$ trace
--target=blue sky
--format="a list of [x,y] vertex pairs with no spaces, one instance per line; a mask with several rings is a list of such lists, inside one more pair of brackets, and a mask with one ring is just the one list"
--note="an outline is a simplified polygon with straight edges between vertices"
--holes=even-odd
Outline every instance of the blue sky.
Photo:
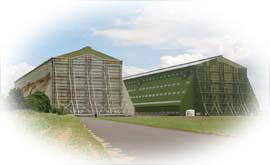
[[[247,67],[248,71],[248,76],[259,101],[262,111],[269,112],[269,45],[270,41],[269,2],[263,2],[242,0],[192,1],[170,1],[166,2],[154,1],[129,2],[119,1],[60,1],[56,0],[36,1],[13,1],[0,1],[0,18],[1,22],[0,31],[1,79],[1,94],[6,95],[10,89],[14,87],[15,80],[52,56],[60,55],[89,45],[98,50],[123,60],[125,66],[123,72],[127,75],[195,60],[221,54],[230,59]],[[202,156],[198,161],[213,164],[222,160],[223,164],[254,164],[260,162],[269,162],[269,128],[269,118],[258,118],[250,122],[250,135],[245,129],[243,138],[238,141],[230,141],[219,147],[217,152],[204,150]],[[29,157],[29,153],[36,154],[31,160],[39,160],[46,161],[43,154],[47,147],[38,149],[39,145],[32,140],[28,145],[23,138],[16,138],[24,132],[14,130],[14,124],[9,115],[1,112],[0,128],[6,133],[1,138],[1,148],[4,148],[6,154],[1,159],[4,163],[14,158],[14,150],[9,144],[28,147],[18,147],[16,161],[21,162]],[[29,135],[24,133],[27,139],[29,142]],[[211,158],[210,163],[204,158]],[[190,160],[197,162],[193,156]],[[59,161],[52,158],[53,162]],[[223,160],[222,154],[226,156]]]
[[[167,42],[176,42],[173,40],[158,44],[141,44],[132,40],[125,45],[118,42],[126,42],[125,39],[114,38],[104,35],[94,35],[95,31],[105,31],[108,29],[115,29],[120,28],[121,30],[132,29],[133,25],[128,22],[132,20],[135,20],[148,12],[147,7],[152,5],[144,2],[142,3],[129,3],[113,5],[108,8],[107,6],[103,7],[103,10],[90,11],[84,10],[71,17],[64,17],[57,23],[46,26],[47,28],[42,33],[31,36],[26,42],[22,43],[18,49],[19,55],[12,63],[18,63],[23,61],[31,65],[36,66],[52,56],[58,55],[79,49],[85,46],[90,46],[97,50],[98,50],[123,60],[125,65],[129,66],[131,65],[143,68],[147,70],[156,68],[160,66],[160,58],[165,55],[174,56],[185,52],[189,46],[172,46],[170,45],[164,49],[164,45],[166,46]],[[202,21],[198,19],[190,22],[171,33],[175,35],[196,36],[198,38],[210,37],[215,35],[223,35],[219,33],[223,29],[216,30],[213,34],[211,30],[206,29],[210,27]],[[152,34],[154,39],[158,37],[162,38],[162,36],[158,36],[160,32],[149,34],[149,38]],[[138,40],[143,39],[150,39],[148,38],[139,38]],[[177,21],[177,16],[175,16],[175,21]],[[196,28],[195,26],[200,26],[200,28]],[[116,23],[120,21],[122,23]],[[216,54],[212,54],[214,57]]]
[[[12,72],[3,72],[2,87],[5,94],[13,85],[13,81],[19,77],[51,57],[74,51],[86,46],[90,46],[97,50],[120,59],[124,61],[124,75],[129,75],[162,67],[165,67],[204,58],[215,56],[221,54],[230,59],[247,67],[250,80],[255,90],[256,94],[263,98],[263,93],[268,86],[268,81],[258,81],[258,77],[262,78],[269,77],[268,72],[262,72],[262,70],[268,69],[269,64],[261,46],[265,46],[264,38],[267,26],[264,26],[264,13],[260,10],[256,11],[257,16],[249,11],[254,9],[254,4],[244,4],[216,3],[203,3],[194,1],[190,2],[185,1],[175,2],[171,1],[167,2],[96,2],[81,1],[77,2],[72,1],[72,3],[61,3],[47,4],[31,3],[30,6],[25,3],[18,4],[18,8],[10,4],[10,8],[6,7],[1,9],[2,15],[9,15],[4,23],[6,30],[1,34],[2,38],[2,54],[8,55],[3,60],[3,71],[7,70]],[[238,11],[241,6],[241,12]]]
[[[103,10],[92,12],[85,11],[76,15],[73,19],[65,18],[59,23],[51,25],[49,27],[44,33],[35,35],[25,43],[20,46],[20,54],[14,63],[22,61],[26,62],[31,65],[36,66],[51,57],[74,51],[86,46],[90,46],[95,49],[117,58],[123,60],[125,65],[132,65],[148,69],[152,69],[158,66],[160,61],[159,58],[163,55],[169,52],[173,55],[185,48],[176,49],[163,50],[158,47],[150,47],[143,45],[134,45],[122,46],[118,44],[113,40],[105,37],[93,35],[93,31],[97,29],[106,29],[113,28],[113,25],[118,19],[127,20],[134,18],[137,16],[136,10],[143,8],[142,5],[126,5],[131,9],[127,11],[119,11],[120,5],[116,8],[113,7],[105,12]],[[142,64],[142,58],[144,62]]]
[[28,40],[20,46],[20,54],[14,63],[18,62],[23,61],[35,66],[39,64],[52,56],[56,56],[61,54],[80,49],[86,46],[90,46],[97,50],[103,52],[120,59],[124,60],[127,65],[132,63],[140,66],[141,62],[136,56],[139,54],[151,54],[153,55],[161,53],[157,50],[152,49],[142,46],[136,46],[122,47],[116,46],[112,40],[106,38],[93,35],[92,30],[95,29],[102,29],[111,28],[114,21],[120,18],[123,19],[129,19],[135,16],[134,10],[139,9],[140,5],[128,5],[131,10],[129,11],[119,11],[120,5],[116,8],[112,7],[108,9],[104,12],[103,10],[95,11],[88,11],[86,10],[76,14],[73,18],[63,18],[60,23],[53,24],[48,26],[46,31],[41,34],[37,34],[33,36]]

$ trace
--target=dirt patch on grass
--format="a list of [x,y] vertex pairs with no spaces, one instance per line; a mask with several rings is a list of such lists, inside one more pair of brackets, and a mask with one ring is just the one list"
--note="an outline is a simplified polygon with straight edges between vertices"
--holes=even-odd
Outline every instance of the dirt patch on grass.
[[25,126],[25,130],[29,133],[29,136],[33,136],[45,143],[47,142],[58,151],[62,153],[64,152],[72,155],[75,159],[88,161],[103,159],[107,159],[108,155],[104,147],[89,133],[87,128],[84,127],[79,118],[71,115],[60,115],[48,113],[42,113],[29,110],[23,111],[14,111],[13,113],[15,118],[20,124]]
[[58,136],[57,138],[61,143],[66,144],[68,143],[66,142],[68,142],[72,135],[72,129],[70,128],[66,128],[63,133]]
[[51,131],[51,128],[46,128],[48,129],[44,129],[39,131],[34,134],[38,136],[43,136],[49,134],[47,133]]

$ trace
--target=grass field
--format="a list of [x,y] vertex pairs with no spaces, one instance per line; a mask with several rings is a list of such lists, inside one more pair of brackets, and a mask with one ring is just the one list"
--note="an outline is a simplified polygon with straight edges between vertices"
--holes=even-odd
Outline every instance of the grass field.
[[203,133],[207,133],[221,135],[235,135],[238,129],[240,129],[244,126],[246,125],[252,120],[251,117],[233,117],[227,116],[219,117],[221,116],[199,117],[200,116],[195,117],[173,116],[145,117],[140,116],[136,117],[101,117],[101,119],[108,120],[110,120],[118,122],[123,122],[148,126],[163,128],[188,131]]
[[48,113],[43,113],[27,110],[14,111],[15,115],[18,117],[19,121],[26,125],[26,127],[32,135],[37,135],[44,138],[50,142],[58,145],[64,149],[69,152],[73,152],[81,155],[89,157],[91,160],[91,157],[98,158],[107,158],[107,154],[104,148],[80,122],[80,119],[71,115],[60,115]]

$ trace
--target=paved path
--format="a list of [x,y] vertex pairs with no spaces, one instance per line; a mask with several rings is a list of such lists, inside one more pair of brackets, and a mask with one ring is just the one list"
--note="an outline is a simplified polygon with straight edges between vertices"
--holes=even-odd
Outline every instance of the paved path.
[[144,161],[148,158],[151,159],[155,158],[158,159],[162,157],[166,160],[178,158],[179,156],[190,153],[195,154],[194,150],[202,149],[207,146],[208,149],[209,143],[214,143],[225,139],[229,137],[226,137],[194,133],[189,132],[172,130],[159,128],[150,127],[139,125],[116,122],[104,120],[97,119],[89,117],[81,117],[81,121],[97,136],[103,139],[107,142],[111,144],[111,146],[115,148],[120,148],[126,155],[137,158],[133,162],[139,162]]

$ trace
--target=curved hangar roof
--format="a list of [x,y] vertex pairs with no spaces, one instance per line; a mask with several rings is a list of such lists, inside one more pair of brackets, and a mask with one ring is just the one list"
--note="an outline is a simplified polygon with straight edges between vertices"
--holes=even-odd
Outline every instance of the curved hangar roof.
[[230,60],[225,58],[221,55],[217,56],[216,56],[204,59],[194,61],[182,64],[172,66],[164,68],[154,70],[142,73],[137,74],[124,77],[123,80],[126,80],[150,75],[167,71],[169,71],[177,69],[183,68],[200,64],[216,59],[218,59],[222,61],[231,65],[233,65],[237,67],[244,68],[246,68],[245,67]]

